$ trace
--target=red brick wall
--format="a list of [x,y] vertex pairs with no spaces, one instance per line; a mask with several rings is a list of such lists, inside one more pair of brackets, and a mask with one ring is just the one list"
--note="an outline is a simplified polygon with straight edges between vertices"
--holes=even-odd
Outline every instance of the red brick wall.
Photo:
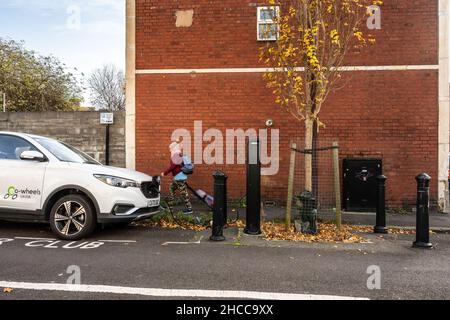
[[[387,198],[391,206],[401,206],[404,201],[415,202],[415,175],[426,170],[433,178],[432,197],[437,198],[438,71],[366,71],[346,73],[351,79],[347,87],[331,96],[323,110],[322,119],[328,127],[320,132],[322,140],[338,140],[342,148],[341,158],[356,157],[383,158],[384,173],[389,177]],[[217,128],[223,131],[232,128],[264,128],[267,118],[273,118],[281,135],[280,174],[263,178],[263,194],[266,199],[285,199],[289,158],[289,144],[292,137],[302,137],[304,127],[275,106],[271,95],[259,73],[240,73],[236,74],[158,75],[137,75],[136,96],[137,169],[153,174],[161,172],[167,165],[169,157],[168,147],[173,129],[181,128],[193,130],[194,120],[202,120],[204,129]],[[168,1],[162,5],[160,1],[137,0],[137,69],[258,67],[258,48],[260,44],[256,41],[256,7],[251,0],[228,0],[213,2],[204,0],[188,1]],[[437,1],[417,0],[413,2],[406,0],[387,0],[382,7],[382,30],[377,31],[377,46],[360,55],[356,54],[349,60],[351,65],[388,65],[437,64],[438,56]],[[235,198],[245,194],[245,166],[203,166],[198,167],[192,182],[196,187],[211,190],[212,182],[211,174],[217,168],[225,171],[230,177],[230,196]],[[175,28],[175,9],[194,9],[194,22],[191,28]]]
[[[137,28],[136,33],[137,69],[198,68],[254,67],[259,65],[258,48],[262,44],[256,41],[256,12],[257,4],[266,5],[268,1],[234,0],[211,1],[207,0],[173,0],[169,1],[151,0],[137,0]],[[403,65],[438,64],[438,0],[386,0],[382,7],[382,29],[370,32],[377,36],[377,45],[360,54],[354,53],[349,59],[349,65]],[[188,9],[194,9],[194,20],[191,28],[175,28],[175,11]]]

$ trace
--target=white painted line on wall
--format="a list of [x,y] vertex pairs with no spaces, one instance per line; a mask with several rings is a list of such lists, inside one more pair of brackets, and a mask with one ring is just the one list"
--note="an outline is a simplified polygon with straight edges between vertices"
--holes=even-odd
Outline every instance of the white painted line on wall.
[[214,68],[210,69],[146,69],[136,70],[136,74],[189,74],[200,73],[204,74],[213,73],[262,73],[269,72],[273,69],[267,68]]
[[325,295],[301,294],[281,293],[249,291],[211,290],[194,290],[172,289],[165,289],[143,288],[96,285],[76,285],[48,283],[37,283],[15,282],[0,281],[0,287],[16,289],[46,291],[58,291],[84,293],[97,293],[145,296],[158,297],[187,298],[245,299],[268,300],[370,300],[365,298],[343,296]]
[[[280,68],[273,69],[271,68],[206,68],[202,69],[140,69],[136,70],[135,74],[200,74],[223,73],[255,73],[278,72],[283,70]],[[396,66],[351,66],[338,68],[342,71],[401,71],[424,70],[439,70],[439,65],[400,65]],[[296,71],[303,71],[305,68],[296,68]]]
[[397,66],[355,66],[341,67],[340,70],[343,71],[398,71],[419,70],[439,70],[439,65],[399,65]]

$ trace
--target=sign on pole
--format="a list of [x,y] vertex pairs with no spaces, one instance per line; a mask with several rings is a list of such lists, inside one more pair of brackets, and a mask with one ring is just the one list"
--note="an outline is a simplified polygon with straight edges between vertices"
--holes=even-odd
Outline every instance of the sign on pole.
[[100,116],[100,124],[105,125],[110,125],[114,124],[114,113],[101,113]]
[[106,137],[105,138],[105,164],[109,166],[110,160],[110,125],[114,124],[114,113],[101,113],[100,116],[100,124],[102,125],[106,125],[105,132]]

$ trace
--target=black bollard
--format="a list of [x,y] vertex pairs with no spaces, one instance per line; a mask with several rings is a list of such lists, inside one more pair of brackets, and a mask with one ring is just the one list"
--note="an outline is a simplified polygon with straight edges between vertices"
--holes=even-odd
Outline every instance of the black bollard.
[[377,176],[377,195],[376,218],[376,225],[374,228],[374,233],[383,234],[388,234],[388,229],[386,226],[386,216],[385,193],[385,186],[387,178],[383,175]]
[[223,235],[225,211],[227,202],[226,195],[227,195],[226,188],[226,183],[228,178],[222,171],[218,171],[213,174],[214,180],[214,203],[213,218],[212,235],[210,238],[211,241],[217,241],[215,242],[224,241],[227,239]]
[[416,240],[413,244],[413,247],[418,248],[425,248],[427,249],[432,248],[432,244],[429,241],[429,185],[431,178],[428,174],[422,173],[416,177],[417,185],[417,206],[416,235]]
[[247,159],[247,202],[246,227],[243,233],[250,235],[260,235],[261,233],[261,169],[260,148],[260,144],[259,140],[250,140],[248,146]]

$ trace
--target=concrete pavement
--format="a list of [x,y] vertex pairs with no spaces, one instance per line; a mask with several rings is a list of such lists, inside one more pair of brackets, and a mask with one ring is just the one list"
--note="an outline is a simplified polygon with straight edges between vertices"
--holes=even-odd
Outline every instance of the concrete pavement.
[[[343,212],[342,217],[343,221],[350,224],[374,226],[376,221],[376,214],[368,212]],[[414,213],[396,214],[392,214],[388,213],[386,217],[388,227],[410,227],[415,228],[416,224],[416,216]],[[432,212],[434,213],[430,213],[430,228],[437,230],[446,230],[450,231],[450,214],[443,214]],[[264,210],[266,220],[280,219],[284,219],[285,212],[285,208],[279,207],[266,207]],[[335,216],[331,213],[318,215],[320,219],[327,220],[333,220]],[[242,217],[245,217],[245,209],[241,209],[241,213]]]
[[[376,214],[372,212],[344,212],[342,214],[342,218],[345,223],[368,226],[374,226],[376,221]],[[387,213],[386,220],[388,227],[398,227],[415,228],[416,224],[416,217],[415,213],[408,212],[410,213],[400,214]],[[450,231],[450,214],[443,214],[435,212],[430,212],[430,228],[431,228],[437,231]],[[263,208],[265,221],[278,220],[284,221],[286,210],[284,207],[269,207],[267,206]],[[319,218],[325,221],[333,221],[335,217],[334,213],[329,210],[325,212],[319,212]],[[205,213],[207,210],[204,205],[195,202],[194,206],[197,213]],[[241,219],[245,219],[246,215],[246,211],[245,208],[239,208],[239,214]],[[236,215],[230,208],[228,214],[230,219],[234,219]],[[298,218],[298,214],[294,207],[293,212],[294,218]],[[184,207],[177,207],[181,211]]]

